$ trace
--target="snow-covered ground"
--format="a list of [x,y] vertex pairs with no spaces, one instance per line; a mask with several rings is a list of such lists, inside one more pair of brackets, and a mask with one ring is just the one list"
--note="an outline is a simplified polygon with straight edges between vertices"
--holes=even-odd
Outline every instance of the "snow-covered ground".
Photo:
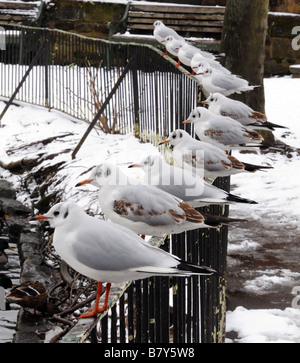
[[[235,332],[235,336],[227,341],[244,343],[257,342],[300,342],[300,306],[298,300],[292,291],[299,294],[300,288],[299,244],[300,228],[300,185],[299,181],[300,157],[296,152],[288,156],[279,153],[257,154],[239,154],[238,152],[234,155],[245,162],[258,163],[267,163],[275,168],[270,171],[247,176],[241,174],[231,177],[233,193],[248,198],[256,200],[259,204],[253,207],[247,208],[237,205],[231,207],[231,215],[238,215],[249,220],[249,229],[237,228],[230,228],[229,239],[229,269],[234,271],[232,275],[233,282],[231,287],[237,295],[235,309],[227,313],[227,332]],[[300,79],[294,79],[290,77],[265,79],[266,107],[266,112],[270,121],[289,127],[288,130],[278,130],[274,133],[276,138],[296,148],[300,148],[300,109],[299,105],[300,93]],[[236,306],[239,301],[251,306],[256,306],[255,309]],[[272,306],[280,306],[280,309],[273,309]],[[299,305],[299,310],[291,307]],[[245,266],[249,266],[249,270],[245,270]],[[257,308],[260,304],[264,309]],[[265,304],[270,304],[267,310]]]
[[[21,107],[11,106],[1,123],[4,127],[0,128],[0,161],[5,164],[25,158],[34,159],[38,156],[42,159],[45,154],[58,154],[51,159],[43,160],[41,165],[45,167],[61,162],[65,162],[64,166],[55,177],[56,181],[46,193],[50,193],[58,188],[62,193],[62,199],[75,201],[84,208],[96,213],[100,211],[95,188],[87,187],[85,191],[74,186],[87,176],[87,169],[104,161],[116,162],[126,173],[137,173],[137,171],[127,168],[129,164],[139,161],[148,154],[159,153],[152,144],[143,144],[131,135],[106,135],[94,129],[73,161],[71,154],[87,128],[87,124],[58,112],[20,103]],[[268,223],[272,223],[283,230],[288,227],[294,234],[299,236],[300,207],[300,185],[297,173],[300,169],[300,156],[294,152],[288,157],[279,153],[273,154],[237,154],[239,159],[250,163],[271,165],[275,168],[265,173],[261,172],[250,176],[243,174],[232,177],[234,193],[243,197],[256,200],[259,204],[245,208],[245,206],[232,206],[231,216],[246,218],[250,221],[260,222],[267,217]],[[292,302],[284,309],[248,309],[239,306],[233,311],[229,311],[227,317],[227,331],[236,333],[236,339],[229,338],[227,342],[270,342],[278,341],[300,342],[300,309],[292,309]],[[266,93],[266,110],[270,121],[287,126],[288,130],[275,131],[275,136],[291,146],[300,147],[300,79],[285,78],[265,79]],[[259,269],[254,277],[245,286],[245,291],[256,292],[286,284],[291,289],[300,284],[300,266],[297,272],[293,269]],[[256,238],[262,231],[247,229],[247,238],[243,233],[243,229],[230,231],[230,240],[235,242],[229,246],[229,255],[233,254],[259,252],[260,245]],[[25,189],[22,175],[13,175],[0,167],[0,177],[11,181],[17,188],[22,187],[18,197],[20,201],[31,206],[32,200],[31,194],[38,185],[30,184]],[[73,133],[46,145],[37,142],[53,136],[62,136],[68,133]],[[4,107],[4,102],[0,101],[0,113]],[[143,177],[141,172],[135,176]]]

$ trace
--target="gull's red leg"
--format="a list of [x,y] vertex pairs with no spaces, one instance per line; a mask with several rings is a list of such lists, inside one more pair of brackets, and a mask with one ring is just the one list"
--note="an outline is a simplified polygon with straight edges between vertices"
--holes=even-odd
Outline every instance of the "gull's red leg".
[[107,282],[106,289],[105,301],[103,307],[99,308],[99,303],[101,295],[102,289],[102,283],[98,281],[97,294],[94,310],[93,308],[90,312],[84,313],[81,315],[80,315],[79,319],[84,318],[93,317],[97,315],[102,312],[106,311],[108,308],[108,301],[110,290],[111,284]]

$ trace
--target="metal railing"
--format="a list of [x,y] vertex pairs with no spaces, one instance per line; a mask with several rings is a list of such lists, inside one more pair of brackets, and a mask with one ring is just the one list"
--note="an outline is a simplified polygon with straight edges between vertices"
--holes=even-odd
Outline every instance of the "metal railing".
[[[13,94],[40,47],[45,46],[42,55],[33,66],[26,80],[16,95],[16,99],[61,111],[79,119],[91,122],[104,103],[129,61],[133,60],[132,65],[105,108],[99,119],[98,126],[108,132],[132,132],[143,141],[151,142],[155,144],[174,130],[181,127],[181,123],[198,103],[199,92],[197,83],[182,69],[174,67],[176,62],[151,46],[110,42],[103,40],[89,38],[56,30],[25,27],[6,27],[6,51],[0,51],[0,96],[9,97]],[[210,266],[219,271],[221,276],[181,278],[154,278],[133,282],[108,314],[100,320],[101,342],[125,342],[178,343],[223,342],[225,337],[226,285],[227,227],[223,226],[220,230],[196,230],[167,238],[162,248],[194,263]],[[228,215],[228,208],[214,207],[209,208],[209,212],[218,215]],[[226,190],[230,188],[229,178],[217,180],[216,185]]]

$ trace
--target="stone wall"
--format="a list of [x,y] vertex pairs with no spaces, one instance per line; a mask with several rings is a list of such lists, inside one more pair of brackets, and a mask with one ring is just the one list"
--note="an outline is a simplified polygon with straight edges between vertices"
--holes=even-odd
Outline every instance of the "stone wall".
[[272,74],[289,74],[289,65],[300,64],[300,50],[294,50],[292,46],[292,42],[295,35],[292,34],[292,29],[297,26],[300,26],[300,15],[295,16],[291,14],[281,15],[282,14],[271,13],[268,20],[269,26],[266,45],[266,49],[265,72],[267,75]]
[[108,39],[108,35],[107,22],[114,20],[120,20],[124,14],[125,6],[124,4],[94,2],[90,1],[64,0],[52,0],[50,4],[48,4],[45,14],[43,25],[52,28],[57,28],[63,30],[81,34],[92,37]]

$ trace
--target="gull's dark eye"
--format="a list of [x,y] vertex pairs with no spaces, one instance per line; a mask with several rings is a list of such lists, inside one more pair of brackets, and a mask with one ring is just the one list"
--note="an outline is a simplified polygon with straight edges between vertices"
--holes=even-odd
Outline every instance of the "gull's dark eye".
[[175,134],[171,137],[174,139],[178,138],[177,137],[177,135]]
[[58,211],[56,211],[53,213],[55,217],[56,216],[57,216],[61,213]]

